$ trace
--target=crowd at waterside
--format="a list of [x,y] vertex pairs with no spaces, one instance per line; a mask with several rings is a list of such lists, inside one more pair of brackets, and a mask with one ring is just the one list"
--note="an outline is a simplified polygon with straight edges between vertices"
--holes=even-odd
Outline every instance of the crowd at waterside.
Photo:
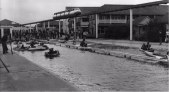
[[33,39],[54,39],[58,38],[59,35],[58,34],[60,33],[53,30],[51,31],[45,30],[41,30],[35,31],[37,30],[33,29],[30,31],[31,30],[20,31],[22,30],[18,31],[13,31],[12,34],[12,39],[15,40],[27,41]]
[[16,30],[18,31],[13,30],[12,33],[12,40],[23,41],[28,41],[34,39],[48,39],[46,40],[51,39],[67,39],[71,38],[73,39],[82,38],[86,38],[87,33],[88,34],[87,32],[79,33],[80,32],[65,33],[54,30],[50,30],[46,29],[40,30],[32,29],[30,30]]

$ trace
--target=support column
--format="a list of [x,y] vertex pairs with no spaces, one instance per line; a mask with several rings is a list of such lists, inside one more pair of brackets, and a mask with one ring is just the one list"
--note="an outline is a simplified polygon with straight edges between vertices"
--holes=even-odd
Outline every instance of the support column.
[[97,28],[95,28],[96,34],[96,40],[98,37],[98,14],[96,14],[96,23],[95,27]]
[[74,35],[76,39],[76,18],[74,18]]
[[38,31],[38,22],[36,25],[36,31]]
[[58,36],[60,37],[61,28],[60,19],[59,21],[59,32]]
[[[29,30],[31,31],[31,23],[29,26]],[[23,31],[23,30],[22,29],[22,31]]]
[[48,28],[50,28],[50,21],[48,21]]
[[43,28],[45,28],[45,22],[43,22]]
[[130,9],[130,40],[133,40],[133,11],[134,10]]
[[112,22],[112,18],[110,13],[110,25]]
[[1,28],[1,39],[4,35],[4,30],[5,29]]
[[10,28],[10,32],[11,36],[10,34],[12,40],[12,34],[13,36],[12,31],[14,29]]

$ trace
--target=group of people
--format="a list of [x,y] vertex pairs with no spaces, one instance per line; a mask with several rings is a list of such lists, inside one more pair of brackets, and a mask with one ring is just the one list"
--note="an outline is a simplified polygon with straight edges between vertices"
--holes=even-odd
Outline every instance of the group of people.
[[37,31],[33,29],[30,31],[31,30],[20,31],[22,30],[18,31],[13,31],[12,35],[13,33],[13,39],[16,40],[22,40],[27,41],[31,39],[31,38],[38,39],[54,39],[58,38],[59,33],[55,30],[49,30],[51,31],[47,30],[39,30]]

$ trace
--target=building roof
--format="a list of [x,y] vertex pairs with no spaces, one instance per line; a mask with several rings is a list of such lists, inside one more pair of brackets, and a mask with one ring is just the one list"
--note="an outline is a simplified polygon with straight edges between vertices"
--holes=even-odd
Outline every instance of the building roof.
[[[83,16],[96,14],[100,14],[112,12],[123,11],[123,10],[136,9],[137,12],[137,9],[142,9],[140,8],[146,9],[143,7],[147,7],[145,8],[150,7],[156,6],[161,4],[165,4],[169,3],[169,1],[167,0],[160,0],[162,1],[158,1],[146,3],[134,5],[130,5],[132,6],[128,5],[127,6],[125,5],[115,5],[115,7],[113,8],[108,8],[112,5],[108,4],[110,5],[104,5],[102,6],[98,9],[97,10],[84,15],[81,16]],[[141,13],[143,11],[140,11],[140,15],[141,14],[147,14],[145,13]],[[166,12],[168,9],[169,8],[165,8]],[[110,6],[106,8],[103,8],[107,6]],[[157,11],[156,10],[159,10],[157,9],[154,10],[157,12],[159,11]],[[153,10],[153,9],[154,8],[150,9]],[[114,6],[113,4],[112,6]]]
[[[169,7],[168,5],[160,5],[158,6],[151,6],[147,7],[137,8],[133,9],[133,14],[136,15],[162,15],[166,14],[169,10],[168,11]],[[136,5],[105,5],[101,6],[101,7],[97,9],[98,10],[94,12],[102,12],[111,11],[119,9],[124,8],[135,6]],[[129,15],[130,14],[129,10],[122,10],[124,11],[110,12],[106,14],[122,14]]]
[[86,14],[90,12],[96,11],[99,7],[75,7],[71,6],[73,7],[70,6],[65,8],[68,9],[79,8],[81,11],[82,16],[84,14]]
[[142,26],[147,25],[150,23],[151,19],[150,17],[146,16],[140,16],[142,17],[137,17],[139,18],[134,19],[133,24],[138,26]]
[[6,19],[0,21],[0,26],[16,26],[14,27],[20,26],[20,24],[16,22]]
[[[117,10],[123,8],[125,8],[130,7],[135,5],[118,5],[110,4],[106,4],[102,6],[95,11],[96,12],[101,12],[112,11]],[[112,12],[115,13],[117,12]]]
[[[55,25],[59,25],[59,22],[59,21],[55,21],[50,21],[50,25],[57,26]],[[43,23],[39,23],[38,26],[38,27],[42,27],[43,25]],[[48,26],[48,22],[44,22],[46,26],[47,24]],[[60,21],[61,23],[60,24],[61,26],[63,23],[63,21]]]

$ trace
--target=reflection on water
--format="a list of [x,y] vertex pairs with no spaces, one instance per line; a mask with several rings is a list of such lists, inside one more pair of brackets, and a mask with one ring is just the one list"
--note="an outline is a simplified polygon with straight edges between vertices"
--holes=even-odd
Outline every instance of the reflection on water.
[[80,51],[52,45],[49,46],[59,50],[61,55],[60,56],[53,59],[49,59],[44,57],[44,52],[46,51],[32,52],[34,53],[28,52],[19,52],[19,54],[25,57],[35,63],[49,70],[72,83],[73,84],[84,90],[102,90],[104,91],[109,90],[134,91],[167,91],[168,89],[168,69],[166,69],[162,67],[144,64],[120,58],[118,58],[110,56],[100,55],[88,52],[84,52]]

